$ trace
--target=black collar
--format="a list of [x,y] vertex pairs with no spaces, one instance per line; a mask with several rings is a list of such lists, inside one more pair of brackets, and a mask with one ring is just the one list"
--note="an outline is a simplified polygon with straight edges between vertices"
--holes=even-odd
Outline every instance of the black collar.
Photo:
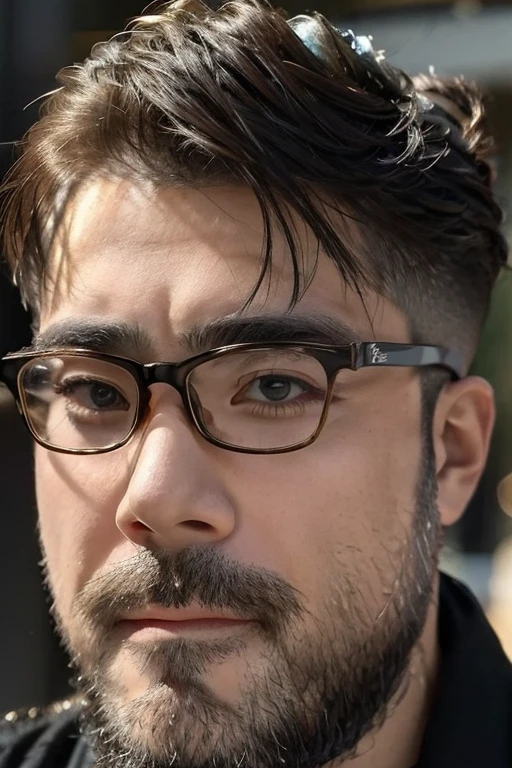
[[439,599],[439,640],[441,652],[441,663],[438,688],[428,723],[420,758],[417,768],[512,768],[512,666],[503,651],[480,606],[467,588],[452,578],[442,575]]

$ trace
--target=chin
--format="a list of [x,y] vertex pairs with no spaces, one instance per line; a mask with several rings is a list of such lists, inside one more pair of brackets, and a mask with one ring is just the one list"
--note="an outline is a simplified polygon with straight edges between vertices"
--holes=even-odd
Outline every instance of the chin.
[[103,742],[111,744],[112,750],[119,750],[122,754],[130,753],[136,764],[146,765],[149,757],[157,764],[168,765],[178,758],[186,764],[206,764],[218,745],[223,743],[223,749],[232,747],[238,721],[237,707],[231,707],[222,702],[205,686],[199,683],[187,683],[168,680],[155,683],[141,677],[139,686],[133,687],[120,686],[115,695],[93,693],[88,697],[93,734]]

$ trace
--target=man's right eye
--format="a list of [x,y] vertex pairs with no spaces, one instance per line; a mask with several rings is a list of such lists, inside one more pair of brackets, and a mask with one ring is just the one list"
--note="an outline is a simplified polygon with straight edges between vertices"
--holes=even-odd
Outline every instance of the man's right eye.
[[81,378],[65,379],[53,388],[56,393],[65,397],[74,404],[87,409],[96,411],[117,410],[129,410],[130,405],[118,388],[108,382],[80,377]]

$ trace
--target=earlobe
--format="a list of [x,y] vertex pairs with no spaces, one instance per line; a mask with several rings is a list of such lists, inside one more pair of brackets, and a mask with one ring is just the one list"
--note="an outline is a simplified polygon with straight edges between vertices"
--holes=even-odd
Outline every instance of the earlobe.
[[475,490],[486,463],[495,415],[493,390],[489,383],[479,377],[471,376],[460,381],[447,385],[441,393],[436,409],[433,426],[433,438],[437,472],[438,494],[438,505],[442,526],[452,525],[461,517]]

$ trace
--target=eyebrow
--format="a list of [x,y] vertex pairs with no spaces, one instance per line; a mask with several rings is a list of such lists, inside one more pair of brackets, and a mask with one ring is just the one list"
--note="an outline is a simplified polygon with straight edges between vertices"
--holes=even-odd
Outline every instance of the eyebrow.
[[105,321],[101,318],[81,318],[62,321],[50,326],[44,331],[36,335],[31,346],[32,350],[39,352],[57,349],[77,348],[123,356],[128,355],[138,358],[142,358],[152,351],[154,343],[148,333],[138,325],[133,325],[123,322]]
[[325,315],[273,314],[249,316],[235,314],[214,320],[204,325],[198,325],[184,334],[183,340],[186,347],[194,353],[238,343],[281,342],[299,343],[308,342],[335,345],[345,345],[361,340],[357,333],[342,320]]
[[[306,342],[342,346],[361,341],[361,337],[350,326],[340,319],[325,315],[273,314],[249,316],[234,314],[202,324],[198,324],[177,337],[177,342],[186,354],[192,355],[221,347],[242,343],[279,342],[302,343]],[[100,318],[64,320],[50,327],[35,337],[31,349],[35,351],[45,351],[56,349],[80,348],[98,352],[130,357],[143,361],[155,361],[157,345],[155,340],[142,327],[123,322],[106,321]]]

